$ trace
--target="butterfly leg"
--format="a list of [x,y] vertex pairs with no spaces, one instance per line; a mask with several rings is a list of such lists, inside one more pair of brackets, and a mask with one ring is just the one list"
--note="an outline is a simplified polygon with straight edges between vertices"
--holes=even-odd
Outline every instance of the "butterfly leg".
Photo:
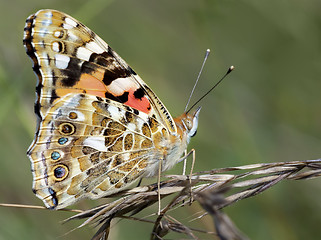
[[158,187],[158,216],[162,215],[161,214],[161,202],[160,187],[161,174],[162,170],[163,160],[162,157],[159,162],[158,173],[157,185]]
[[182,175],[185,175],[186,173],[186,169],[187,159],[186,155],[187,157],[187,150],[184,151],[184,155],[183,170]]
[[187,159],[192,153],[193,158],[191,167],[189,175],[188,174],[187,179],[189,179],[190,189],[190,202],[191,204],[193,200],[192,191],[191,186],[192,188],[192,175],[195,163],[196,158],[195,157],[196,152],[195,149],[192,149],[191,151],[187,153],[186,149],[184,155],[184,156],[180,161],[184,160],[183,171],[182,175],[186,175],[186,167],[187,163]]
[[[178,162],[184,161],[183,171],[183,175],[186,175],[186,166],[187,158],[192,154],[193,157],[192,164],[189,175],[188,174],[187,179],[189,179],[190,191],[190,203],[192,203],[193,199],[192,191],[191,186],[192,188],[192,175],[195,163],[195,149],[193,149],[189,152],[185,151],[184,157],[180,159],[180,161]],[[158,214],[160,217],[161,213],[161,196],[160,191],[161,187],[160,184],[163,161],[163,158],[161,158],[159,162],[158,171],[157,188],[158,186]]]

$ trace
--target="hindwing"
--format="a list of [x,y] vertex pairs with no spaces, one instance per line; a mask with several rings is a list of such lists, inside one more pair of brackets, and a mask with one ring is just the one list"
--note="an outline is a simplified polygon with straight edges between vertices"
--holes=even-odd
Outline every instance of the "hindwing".
[[154,147],[153,134],[158,134],[164,138],[164,127],[153,120],[146,114],[142,112],[137,113],[133,108],[123,105],[115,101],[85,94],[69,94],[60,99],[48,112],[40,125],[37,142],[28,152],[32,162],[32,170],[34,177],[33,189],[38,196],[43,199],[48,208],[62,208],[75,202],[86,196],[93,199],[114,193],[128,186],[145,173],[149,160],[155,154]]

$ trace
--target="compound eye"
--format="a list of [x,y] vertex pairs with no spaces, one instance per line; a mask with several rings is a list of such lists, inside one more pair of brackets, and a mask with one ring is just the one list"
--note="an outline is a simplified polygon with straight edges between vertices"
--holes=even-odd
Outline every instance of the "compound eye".
[[197,131],[197,128],[192,134],[190,131],[190,137],[194,137],[196,135]]

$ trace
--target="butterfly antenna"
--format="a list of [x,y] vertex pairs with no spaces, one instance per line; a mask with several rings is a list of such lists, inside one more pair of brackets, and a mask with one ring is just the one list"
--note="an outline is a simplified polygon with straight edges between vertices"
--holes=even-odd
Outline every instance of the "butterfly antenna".
[[228,70],[222,78],[207,92],[192,105],[186,113],[187,113],[192,109],[204,98],[214,89],[224,80],[224,78],[234,70],[234,66],[230,66]]
[[187,104],[186,104],[184,112],[186,112],[187,109],[189,104],[194,91],[198,82],[202,72],[205,64],[210,53],[210,49],[207,49],[205,55],[202,65],[197,78],[194,85],[188,100]]

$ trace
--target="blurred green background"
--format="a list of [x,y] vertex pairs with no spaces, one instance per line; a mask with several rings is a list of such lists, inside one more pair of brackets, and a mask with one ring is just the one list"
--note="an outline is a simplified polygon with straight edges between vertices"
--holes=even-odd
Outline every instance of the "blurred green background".
[[[321,2],[317,0],[272,0],[268,1],[252,0],[228,0],[224,1],[206,0],[164,0],[160,1],[142,0],[96,0],[88,1],[72,0],[68,1],[40,0],[0,0],[1,37],[0,42],[0,154],[0,202],[43,205],[31,192],[32,178],[29,161],[25,153],[33,138],[35,127],[35,117],[33,113],[34,93],[36,79],[22,44],[23,31],[25,19],[39,9],[50,8],[64,11],[87,25],[113,47],[155,91],[174,116],[181,114],[199,70],[206,48],[212,51],[194,96],[194,101],[212,86],[217,79],[222,76],[231,64],[237,68],[217,89],[203,101],[198,133],[191,143],[189,148],[195,148],[197,156],[196,171],[255,163],[315,159],[321,157],[321,8]],[[240,202],[225,210],[239,228],[252,239],[272,240],[321,239],[321,179],[300,182],[284,181],[261,195]],[[72,215],[64,212],[18,209],[0,207],[0,239],[89,239],[95,231],[88,227],[73,232],[64,237],[60,237],[81,223],[75,222],[62,225],[60,221]],[[111,239],[148,239],[153,225],[128,221],[122,221],[113,226]],[[178,209],[175,216],[181,220],[199,210],[196,205],[188,209]],[[86,208],[97,205],[100,201],[84,201],[75,207]],[[210,221],[205,219],[197,226],[211,230]],[[177,166],[171,173],[181,173],[181,166]],[[170,235],[171,239],[185,236]],[[211,239],[204,235],[202,239]]]

